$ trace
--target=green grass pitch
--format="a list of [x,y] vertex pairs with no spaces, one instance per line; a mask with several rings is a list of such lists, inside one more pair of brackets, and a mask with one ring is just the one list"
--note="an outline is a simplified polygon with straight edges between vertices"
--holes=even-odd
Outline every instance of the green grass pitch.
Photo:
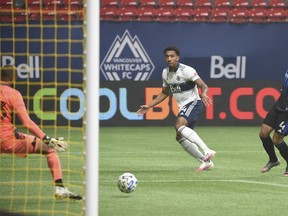
[[[259,127],[196,127],[195,129],[210,148],[216,150],[217,154],[213,160],[215,168],[209,171],[197,172],[196,169],[200,163],[187,154],[176,141],[173,127],[106,127],[100,128],[99,191],[99,216],[106,216],[198,216],[202,215],[217,216],[255,216],[288,215],[288,177],[283,176],[286,164],[276,149],[277,154],[282,162],[280,166],[274,168],[268,173],[263,174],[259,171],[268,159],[263,149],[258,136]],[[129,194],[121,193],[115,184],[118,176],[125,172],[131,172],[138,178],[138,185],[135,191]]]
[[[185,215],[234,216],[254,216],[287,215],[288,209],[287,200],[288,178],[282,176],[286,165],[276,149],[276,151],[282,163],[279,167],[273,168],[269,173],[263,174],[259,171],[267,161],[267,157],[258,138],[259,127],[196,127],[196,131],[211,148],[218,152],[213,160],[215,167],[212,171],[196,172],[199,162],[187,154],[175,140],[175,133],[173,127],[100,127],[99,160],[99,216],[181,216]],[[9,211],[15,213],[24,213],[28,216],[38,215],[43,216],[78,216],[83,215],[84,202],[55,201],[53,196],[54,192],[52,180],[44,158],[37,155],[30,155],[27,159],[13,158],[8,155],[1,155],[0,162],[0,211]],[[72,143],[68,152],[60,154],[65,182],[69,189],[84,195],[85,191],[83,184],[85,180],[83,168],[85,163],[83,155],[84,147],[81,130],[65,131],[61,130],[56,131],[65,137],[69,137]],[[116,185],[117,177],[124,172],[131,172],[135,174],[139,182],[135,192],[129,194],[125,194],[119,191]]]

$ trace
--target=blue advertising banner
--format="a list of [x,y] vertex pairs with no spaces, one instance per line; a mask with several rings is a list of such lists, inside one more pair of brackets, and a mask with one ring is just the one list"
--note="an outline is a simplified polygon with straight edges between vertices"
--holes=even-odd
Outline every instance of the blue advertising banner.
[[180,51],[180,61],[195,68],[204,80],[229,80],[233,81],[242,80],[280,80],[288,65],[287,59],[288,53],[288,27],[287,23],[252,24],[210,23],[169,23],[153,22],[149,23],[133,22],[116,23],[110,22],[101,22],[100,37],[101,47],[100,51],[101,63],[101,80],[114,81],[122,81],[131,80],[138,81],[161,80],[161,74],[162,70],[165,66],[163,51],[166,46],[171,45],[175,45],[179,47]]
[[[206,108],[199,120],[199,125],[259,125],[267,112],[279,95],[282,80],[287,67],[288,45],[286,41],[288,37],[288,25],[284,23],[256,24],[202,23],[124,22],[118,23],[112,22],[100,22],[100,68],[95,69],[95,73],[99,73],[100,79],[100,112],[99,118],[101,126],[125,126],[172,125],[174,121],[178,111],[175,101],[171,98],[148,112],[145,116],[136,116],[139,106],[148,102],[153,99],[161,89],[161,78],[162,70],[165,66],[163,50],[167,45],[177,45],[181,50],[180,61],[195,68],[201,77],[209,86],[209,95],[213,100],[213,106]],[[33,118],[37,122],[42,122],[49,125],[56,123],[62,125],[69,124],[77,126],[82,125],[82,119],[84,115],[85,97],[83,91],[83,26],[79,23],[74,23],[72,27],[43,23],[42,25],[16,26],[1,26],[0,37],[0,65],[11,64],[17,67],[18,82],[17,87],[24,95]]]
[[119,23],[109,22],[101,22],[100,41],[100,77],[101,81],[100,98],[100,125],[108,126],[163,125],[173,125],[179,109],[171,98],[151,110],[144,116],[139,117],[135,114],[140,105],[148,103],[161,91],[162,70],[165,66],[163,50],[170,45],[176,45],[180,50],[180,62],[194,67],[203,80],[209,85],[209,95],[213,100],[213,106],[207,107],[200,118],[198,125],[225,125],[229,126],[244,125],[260,125],[267,112],[279,95],[283,77],[288,65],[287,59],[288,53],[288,25],[284,23],[255,24],[203,23],[123,22]]

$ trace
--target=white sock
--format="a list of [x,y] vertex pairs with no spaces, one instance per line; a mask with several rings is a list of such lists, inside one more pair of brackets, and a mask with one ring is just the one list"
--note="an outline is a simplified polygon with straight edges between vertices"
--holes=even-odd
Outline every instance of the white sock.
[[194,143],[202,149],[205,154],[209,152],[210,152],[210,150],[200,137],[198,135],[195,131],[190,128],[185,126],[181,126],[178,130],[178,132],[180,132],[182,136],[189,140],[192,143]]
[[178,140],[178,143],[182,146],[185,151],[198,160],[198,161],[203,162],[204,155],[200,152],[196,144],[195,143],[191,143],[190,141],[185,138],[180,138],[182,139]]

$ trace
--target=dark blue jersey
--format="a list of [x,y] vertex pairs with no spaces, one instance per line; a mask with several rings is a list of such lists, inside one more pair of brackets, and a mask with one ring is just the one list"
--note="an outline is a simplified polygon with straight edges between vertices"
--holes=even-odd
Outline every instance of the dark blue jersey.
[[277,109],[281,111],[285,111],[288,112],[288,69],[285,74],[281,91],[281,94],[279,98],[276,103],[276,105]]

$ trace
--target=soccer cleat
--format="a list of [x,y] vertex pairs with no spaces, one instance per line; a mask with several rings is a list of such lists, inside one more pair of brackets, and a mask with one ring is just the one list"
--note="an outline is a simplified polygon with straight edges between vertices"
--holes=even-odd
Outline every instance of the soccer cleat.
[[278,160],[275,162],[270,162],[270,161],[262,168],[261,172],[263,173],[267,172],[272,168],[276,166],[280,165],[280,161]]
[[214,165],[212,161],[203,161],[199,167],[198,169],[197,167],[197,171],[202,171],[206,170],[211,169],[215,166]]
[[288,178],[288,168],[287,166],[284,174],[284,176],[287,176]]
[[215,156],[216,152],[217,151],[211,150],[209,151],[211,152],[206,153],[205,158],[204,156],[203,161],[210,161],[211,158]]
[[67,198],[71,200],[82,200],[82,197],[79,195],[73,193],[68,190],[67,188],[56,186],[55,198],[58,200],[66,199]]

